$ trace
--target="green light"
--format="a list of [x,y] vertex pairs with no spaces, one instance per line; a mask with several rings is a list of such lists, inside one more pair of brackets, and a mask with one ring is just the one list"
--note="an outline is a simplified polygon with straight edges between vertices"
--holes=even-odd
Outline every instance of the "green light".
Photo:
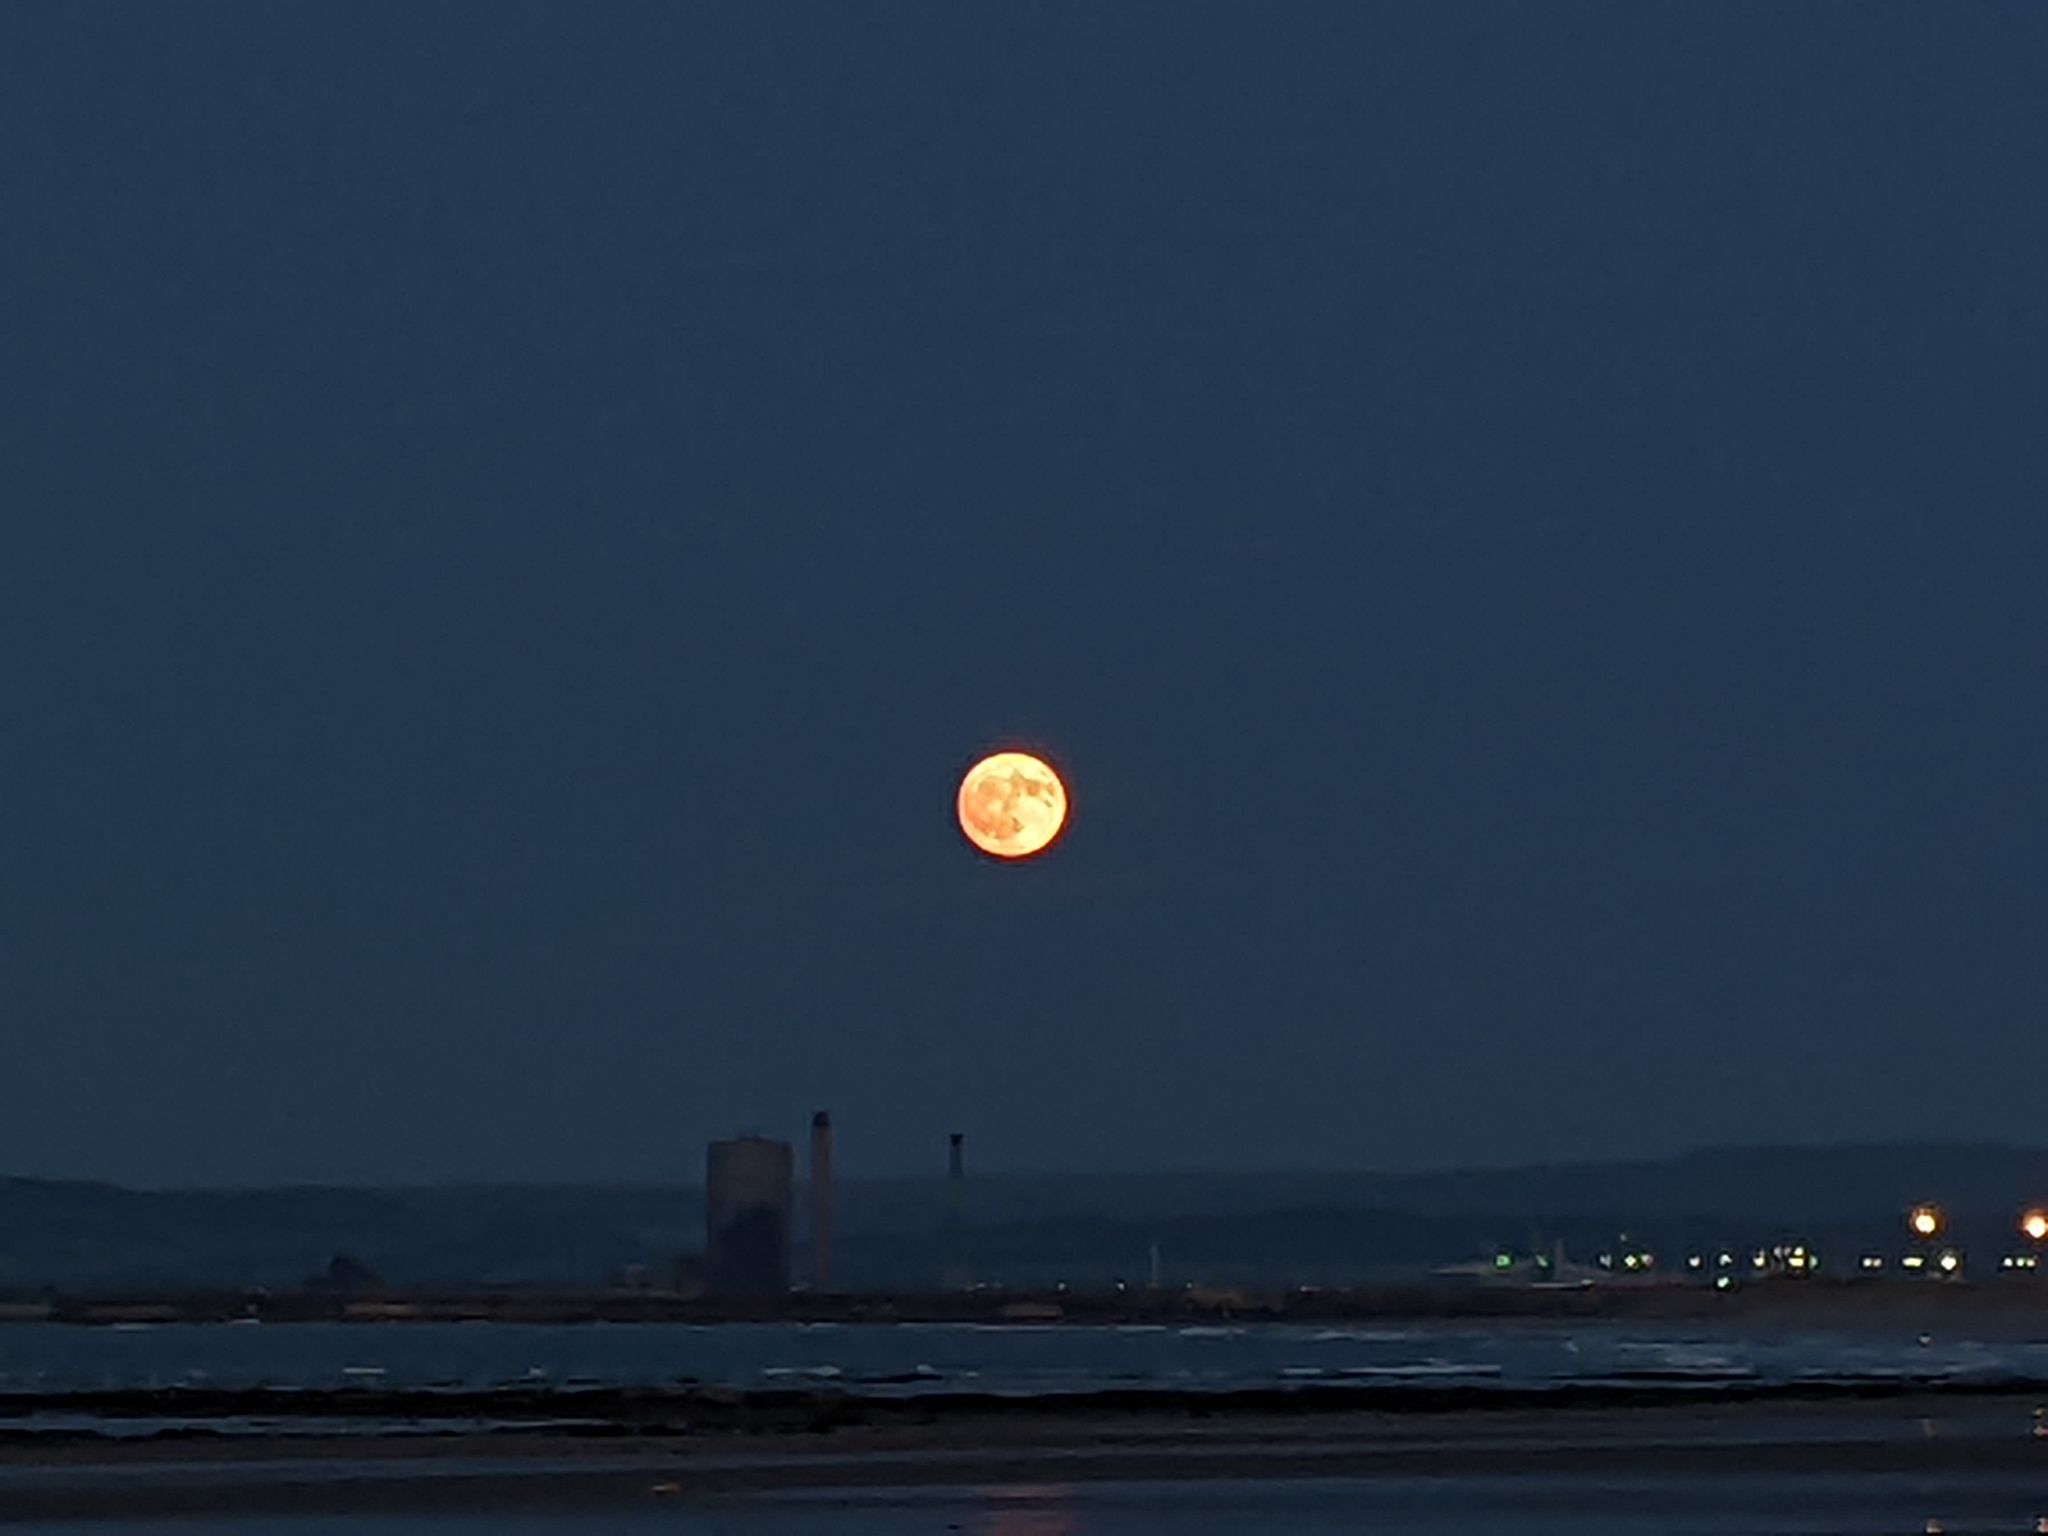
[[1504,1252],[1496,1253],[1494,1261],[1495,1270],[1504,1271],[1511,1269],[1513,1265],[1513,1259],[1511,1254]]

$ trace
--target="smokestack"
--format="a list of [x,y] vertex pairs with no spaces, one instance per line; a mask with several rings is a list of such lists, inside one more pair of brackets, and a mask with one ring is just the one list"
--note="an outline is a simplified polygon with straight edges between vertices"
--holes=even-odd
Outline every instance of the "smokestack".
[[820,1109],[813,1115],[811,1133],[811,1186],[813,1233],[814,1289],[821,1293],[829,1291],[831,1278],[830,1265],[833,1137],[829,1113]]

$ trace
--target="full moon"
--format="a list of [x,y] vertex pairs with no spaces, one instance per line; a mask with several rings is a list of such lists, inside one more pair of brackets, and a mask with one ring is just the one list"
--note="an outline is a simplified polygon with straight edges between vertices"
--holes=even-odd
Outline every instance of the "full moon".
[[1060,778],[1046,762],[1025,752],[1003,751],[984,758],[968,771],[959,788],[956,811],[963,834],[980,850],[1000,859],[1019,859],[1041,852],[1058,836],[1066,819],[1067,796]]

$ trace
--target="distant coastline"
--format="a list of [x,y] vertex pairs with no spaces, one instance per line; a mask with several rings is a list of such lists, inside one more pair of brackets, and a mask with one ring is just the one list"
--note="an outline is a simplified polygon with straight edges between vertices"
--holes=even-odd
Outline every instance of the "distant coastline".
[[[1973,1282],[2038,1279],[2048,1243],[2025,1235],[2023,1213],[2048,1206],[2048,1150],[1996,1145],[1903,1145],[1832,1148],[1730,1148],[1647,1162],[1413,1173],[976,1175],[965,1182],[958,1229],[947,1179],[836,1180],[829,1285],[859,1298],[913,1298],[917,1315],[941,1315],[929,1294],[979,1283],[1010,1298],[1200,1291],[1270,1296],[1383,1294],[1390,1309],[1449,1267],[1520,1279],[1681,1282],[1723,1276],[1740,1292],[1804,1254],[1799,1280],[1930,1279],[1945,1262]],[[702,1268],[708,1216],[702,1187],[540,1185],[150,1190],[0,1177],[0,1304],[34,1307],[53,1297],[70,1317],[82,1298],[150,1304],[167,1298],[320,1295],[358,1301],[487,1295],[605,1297],[606,1314],[641,1304],[609,1299],[614,1291],[672,1298],[717,1288]],[[815,1280],[808,1218],[797,1219],[789,1280]],[[1944,1214],[1936,1239],[1912,1231],[1908,1215],[1926,1201]],[[809,1303],[793,1299],[768,1315],[801,1317]],[[292,1314],[321,1315],[316,1305],[292,1303]],[[660,1316],[689,1316],[658,1300]]]
[[337,1295],[318,1292],[216,1292],[62,1295],[0,1303],[0,1325],[52,1323],[90,1327],[243,1322],[278,1326],[303,1323],[399,1324],[471,1322],[533,1324],[981,1323],[1015,1326],[1104,1325],[1205,1322],[1353,1322],[1377,1320],[1855,1319],[1903,1322],[1999,1319],[2048,1324],[2048,1281],[2030,1274],[1977,1281],[1889,1278],[1774,1277],[1724,1290],[1686,1279],[1544,1286],[1479,1281],[1362,1288],[1310,1288],[1265,1292],[1203,1288],[1115,1293],[914,1292],[750,1298],[709,1298],[636,1291],[474,1290]]

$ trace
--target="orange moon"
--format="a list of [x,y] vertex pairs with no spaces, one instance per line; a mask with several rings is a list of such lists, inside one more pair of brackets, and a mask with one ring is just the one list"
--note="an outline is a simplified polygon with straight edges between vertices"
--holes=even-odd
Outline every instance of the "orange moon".
[[957,795],[957,813],[962,832],[979,850],[1001,859],[1021,859],[1042,851],[1060,834],[1067,815],[1067,793],[1058,775],[1046,762],[1025,752],[1003,751],[984,758],[967,771]]

